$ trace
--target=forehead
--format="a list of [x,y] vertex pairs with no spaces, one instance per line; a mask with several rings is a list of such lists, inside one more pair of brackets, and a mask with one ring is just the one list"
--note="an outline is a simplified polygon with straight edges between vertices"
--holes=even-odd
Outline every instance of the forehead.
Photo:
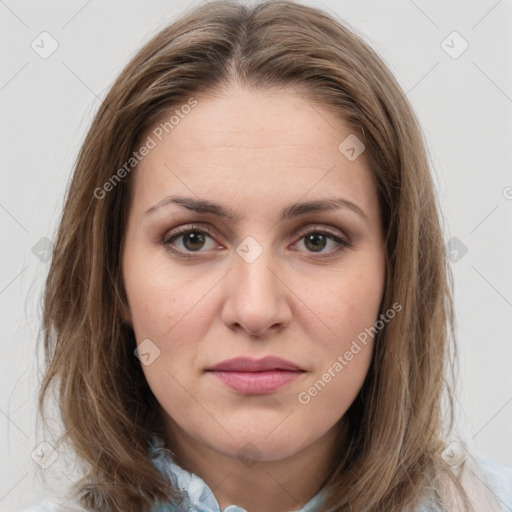
[[245,89],[234,86],[217,97],[196,96],[194,108],[181,108],[179,104],[158,119],[143,137],[152,137],[155,146],[140,163],[136,175],[136,189],[144,189],[145,194],[156,200],[164,189],[177,188],[203,197],[208,195],[208,191],[218,193],[227,192],[227,188],[237,191],[238,197],[274,193],[277,199],[286,191],[292,193],[295,199],[313,189],[322,195],[339,185],[352,196],[353,200],[364,204],[370,201],[372,183],[370,170],[363,152],[357,159],[350,161],[340,150],[340,144],[349,137],[355,137],[354,130],[340,116],[327,106],[318,104],[292,88],[262,90],[258,89]]
[[160,116],[149,131],[159,130],[161,138],[169,134],[182,151],[193,151],[220,146],[225,149],[266,150],[278,149],[284,151],[288,148],[297,151],[303,148],[303,153],[314,152],[316,157],[328,146],[335,150],[338,146],[340,134],[348,135],[354,131],[339,114],[335,114],[332,108],[314,101],[292,87],[286,87],[265,89],[243,88],[233,85],[218,96],[204,96],[195,98],[196,106],[189,109],[185,100]]

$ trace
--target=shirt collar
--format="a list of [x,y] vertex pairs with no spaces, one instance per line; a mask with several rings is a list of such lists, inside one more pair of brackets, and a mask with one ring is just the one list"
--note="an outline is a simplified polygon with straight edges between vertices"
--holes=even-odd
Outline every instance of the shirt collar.
[[[166,503],[158,503],[151,512],[170,512],[186,510],[188,512],[248,512],[243,508],[236,505],[231,505],[222,510],[209,486],[198,476],[185,470],[173,461],[172,452],[166,448],[163,439],[153,434],[149,438],[149,452],[153,464],[160,473],[169,477],[175,487],[181,491],[182,502],[178,504]],[[327,497],[326,489],[322,489],[309,501],[302,507],[294,512],[317,512]]]

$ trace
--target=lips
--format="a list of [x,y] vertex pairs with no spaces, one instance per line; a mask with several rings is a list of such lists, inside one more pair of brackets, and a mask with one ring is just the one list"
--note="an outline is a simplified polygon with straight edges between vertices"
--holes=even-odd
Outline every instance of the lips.
[[290,383],[300,377],[306,371],[293,362],[272,356],[269,356],[261,359],[237,358],[224,361],[206,370],[209,373],[223,384],[238,393],[247,394],[265,394],[274,392]]
[[244,357],[240,357],[226,360],[208,369],[207,371],[221,371],[254,372],[258,372],[274,370],[288,370],[295,371],[297,370],[304,371],[301,367],[291,362],[281,358],[272,356],[268,356],[261,359],[253,359]]

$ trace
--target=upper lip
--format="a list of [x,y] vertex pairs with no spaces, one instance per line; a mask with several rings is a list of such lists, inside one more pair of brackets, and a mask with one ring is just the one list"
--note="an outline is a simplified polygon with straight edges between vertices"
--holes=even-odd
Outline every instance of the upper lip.
[[254,359],[246,357],[237,357],[223,361],[207,369],[207,371],[233,371],[250,372],[278,370],[305,371],[301,367],[290,361],[274,356],[269,356],[259,359]]

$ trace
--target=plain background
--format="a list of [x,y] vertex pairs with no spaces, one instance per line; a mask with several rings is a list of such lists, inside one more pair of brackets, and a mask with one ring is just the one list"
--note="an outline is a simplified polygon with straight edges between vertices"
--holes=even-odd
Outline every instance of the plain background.
[[[337,14],[365,38],[391,68],[417,113],[426,137],[446,222],[446,242],[456,236],[459,251],[451,264],[454,273],[458,339],[460,350],[460,379],[456,397],[461,437],[469,450],[512,466],[512,378],[510,372],[512,353],[512,163],[510,148],[512,141],[512,0],[451,1],[402,0],[384,1],[311,1],[307,3]],[[30,454],[42,440],[35,422],[35,395],[39,377],[36,359],[36,341],[39,322],[38,301],[47,267],[43,252],[32,249],[53,238],[73,162],[93,116],[109,86],[135,51],[162,27],[194,3],[168,0],[130,1],[71,0],[66,2],[31,0],[0,0],[0,44],[2,49],[0,70],[1,162],[0,214],[2,243],[0,283],[1,346],[0,367],[0,511],[20,510],[50,495]],[[30,45],[46,30],[58,44],[58,49],[44,60]]]

